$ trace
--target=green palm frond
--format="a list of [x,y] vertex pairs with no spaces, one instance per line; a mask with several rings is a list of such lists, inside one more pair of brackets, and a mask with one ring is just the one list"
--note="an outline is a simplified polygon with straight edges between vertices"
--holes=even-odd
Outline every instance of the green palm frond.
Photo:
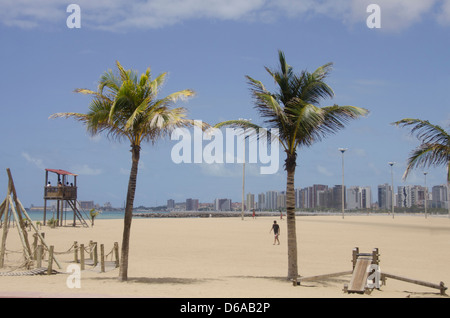
[[298,146],[310,146],[330,134],[334,134],[345,126],[351,120],[368,114],[367,109],[351,106],[340,106],[336,105],[324,107],[319,106],[320,102],[325,99],[334,97],[334,90],[324,81],[332,69],[333,63],[324,64],[311,73],[305,70],[296,75],[292,67],[287,63],[283,52],[279,50],[279,65],[278,69],[265,68],[275,82],[277,88],[275,92],[269,92],[261,82],[246,75],[253,96],[255,109],[259,112],[265,124],[272,128],[278,128],[280,142],[288,153],[293,156]]
[[324,111],[324,120],[322,124],[319,129],[324,136],[328,134],[333,134],[342,129],[352,120],[356,119],[362,116],[366,116],[368,114],[368,110],[359,107],[351,106],[342,106],[335,105],[331,106],[324,107],[320,108]]
[[62,113],[54,114],[49,118],[73,118],[84,123],[88,132],[93,135],[106,131],[108,138],[119,140],[129,140],[132,145],[139,146],[142,141],[150,141],[154,142],[158,139],[165,136],[175,128],[192,125],[192,121],[186,120],[186,110],[182,107],[177,108],[173,107],[176,102],[194,96],[195,92],[191,90],[181,90],[158,100],[157,96],[166,78],[167,73],[162,73],[154,79],[151,78],[150,68],[140,75],[132,70],[126,70],[120,63],[116,61],[117,73],[109,70],[100,77],[97,92],[86,89],[78,89],[74,92],[93,96],[87,114],[71,113]]
[[429,121],[425,120],[415,119],[410,118],[406,118],[399,121],[392,123],[397,126],[404,127],[413,126],[410,131],[411,135],[416,135],[419,140],[423,143],[431,143],[450,144],[450,136],[448,132],[440,126],[431,124]]
[[450,182],[450,134],[441,127],[433,124],[426,120],[406,118],[391,124],[402,127],[411,127],[410,135],[415,135],[421,143],[418,147],[411,152],[407,162],[407,167],[403,176],[405,180],[411,171],[416,168],[423,168],[433,166],[447,166],[447,182]]

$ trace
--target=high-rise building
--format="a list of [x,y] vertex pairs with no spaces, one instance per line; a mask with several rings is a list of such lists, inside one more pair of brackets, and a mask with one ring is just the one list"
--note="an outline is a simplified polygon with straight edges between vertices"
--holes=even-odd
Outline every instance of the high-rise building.
[[171,210],[175,208],[175,201],[173,199],[169,199],[168,201],[167,199],[167,210]]
[[194,199],[190,198],[186,200],[186,211],[198,211],[199,206],[199,202],[198,199]]
[[247,210],[251,210],[255,209],[255,195],[251,193],[248,193],[247,196],[246,204],[246,208]]
[[277,200],[278,192],[276,191],[267,191],[266,194],[266,204],[265,206],[266,210],[276,210],[277,208]]
[[329,197],[329,201],[327,207],[338,209],[342,209],[342,192],[343,190],[344,192],[344,209],[346,206],[346,187],[345,185],[342,191],[342,189],[342,185],[335,185],[332,189],[331,197]]
[[388,184],[386,183],[382,185],[378,185],[378,204],[380,209],[385,210],[390,210],[392,207],[392,187]]
[[397,207],[404,207],[408,208],[414,206],[423,206],[425,197],[425,188],[421,186],[417,185],[412,186],[409,185],[405,186],[398,186],[398,194]]
[[286,207],[286,195],[284,191],[281,191],[277,196],[277,209],[285,209]]
[[314,207],[313,200],[313,187],[307,187],[303,189],[303,196],[302,194],[304,204],[303,205],[304,208],[312,208]]
[[94,201],[79,201],[79,205],[81,209],[88,210],[93,209],[94,207]]
[[364,187],[358,186],[353,186],[348,188],[346,192],[347,193],[346,200],[346,206],[348,210],[359,209],[367,209],[371,208],[372,203],[371,194],[371,188],[368,186]]
[[352,186],[347,189],[347,196],[346,205],[348,210],[353,210],[360,209],[361,207],[361,202],[360,187],[358,186]]
[[437,185],[432,187],[432,207],[437,208],[448,208],[448,199],[447,186],[445,185]]
[[265,195],[264,193],[260,193],[259,195],[258,193],[258,209],[261,210],[261,211],[266,209]]
[[215,210],[218,211],[231,211],[232,209],[232,204],[231,199],[215,199]]
[[302,207],[302,203],[301,190],[302,189],[299,188],[295,189],[295,208],[297,209]]
[[364,209],[370,209],[372,206],[372,198],[371,187],[369,186],[363,186],[365,187],[360,187],[360,200],[361,208]]
[[328,185],[314,184],[312,188],[312,204],[313,205],[309,206],[313,208],[323,206],[327,205],[324,203],[325,197],[324,192],[328,189]]

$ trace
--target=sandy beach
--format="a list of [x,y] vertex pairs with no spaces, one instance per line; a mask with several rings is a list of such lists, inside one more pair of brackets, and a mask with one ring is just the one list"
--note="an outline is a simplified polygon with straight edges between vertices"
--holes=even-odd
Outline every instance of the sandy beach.
[[[391,279],[379,290],[375,290],[370,294],[348,294],[343,292],[344,284],[350,283],[351,275],[312,282],[306,282],[301,286],[295,286],[286,280],[287,266],[286,221],[276,217],[232,218],[134,218],[132,224],[128,282],[118,282],[118,269],[109,269],[104,273],[96,272],[89,265],[81,274],[80,288],[69,288],[66,282],[70,274],[64,273],[69,265],[73,264],[74,254],[68,251],[75,241],[88,247],[90,239],[104,245],[106,255],[112,250],[114,242],[121,244],[123,220],[96,220],[94,226],[89,228],[78,227],[42,228],[47,244],[55,246],[56,258],[63,268],[53,267],[62,274],[27,276],[0,276],[0,297],[129,297],[174,298],[392,298],[417,297],[442,297],[436,289]],[[374,247],[379,249],[381,271],[438,284],[442,281],[450,287],[450,219],[446,217],[434,217],[395,215],[394,220],[390,215],[371,215],[353,216],[297,216],[298,256],[299,272],[302,277],[352,270],[352,248],[359,247],[360,251],[370,253]],[[21,251],[21,245],[16,228],[9,230],[6,246],[8,251]],[[269,233],[273,220],[277,220],[281,228],[280,245],[273,245],[273,234]],[[17,253],[8,252],[4,272],[18,265]],[[29,237],[32,242],[32,232],[28,232]]]

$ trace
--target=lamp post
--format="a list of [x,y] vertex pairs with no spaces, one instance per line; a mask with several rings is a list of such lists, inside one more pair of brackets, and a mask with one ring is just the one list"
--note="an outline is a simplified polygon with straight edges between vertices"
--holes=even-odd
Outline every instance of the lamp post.
[[424,172],[425,182],[425,186],[424,201],[425,217],[426,219],[427,217],[427,196],[428,198],[427,192],[428,188],[427,190],[427,183],[426,178],[427,172]]
[[[245,199],[245,170],[246,152],[246,141],[247,135],[246,137],[244,133],[243,148],[243,170],[242,189],[242,195],[241,214],[241,219],[244,220],[244,216],[245,204],[244,205]],[[239,120],[251,121],[251,119],[244,119],[240,118]]]
[[391,204],[392,214],[392,218],[394,218],[394,190],[393,173],[393,165],[396,163],[394,162],[390,162],[388,163],[391,167],[391,183],[392,191],[391,189],[392,195],[392,200]]
[[342,181],[341,194],[342,212],[342,218],[344,218],[345,203],[344,188],[344,152],[348,149],[346,148],[338,148],[338,149],[342,154]]

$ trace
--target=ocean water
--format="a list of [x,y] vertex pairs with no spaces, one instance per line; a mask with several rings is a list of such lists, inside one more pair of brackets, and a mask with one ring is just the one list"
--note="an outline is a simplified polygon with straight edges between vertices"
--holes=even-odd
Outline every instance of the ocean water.
[[[102,219],[123,219],[124,217],[124,211],[103,211],[96,216],[95,220]],[[42,221],[43,219],[43,215],[44,215],[43,211],[29,211],[27,212],[30,217],[32,221]],[[65,212],[65,214],[64,219],[69,220],[73,220],[73,212],[71,211],[67,211],[69,212]],[[56,212],[47,211],[46,218],[48,220],[52,218],[54,216],[56,219]],[[81,212],[81,213],[83,217],[86,221],[90,220],[89,216],[89,212]],[[163,213],[168,213],[166,212],[160,212]],[[140,212],[136,212],[136,214],[138,213]]]

